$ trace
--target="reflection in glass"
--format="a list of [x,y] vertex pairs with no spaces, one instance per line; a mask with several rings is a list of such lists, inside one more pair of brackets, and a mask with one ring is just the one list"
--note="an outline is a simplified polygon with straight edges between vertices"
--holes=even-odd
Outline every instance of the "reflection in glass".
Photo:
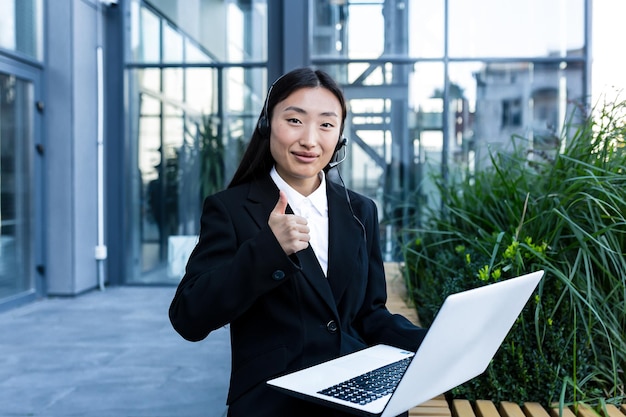
[[164,68],[162,70],[163,92],[168,99],[182,103],[184,99],[183,96],[185,91],[184,86],[184,70],[181,68]]
[[[163,1],[158,9],[153,9],[139,0],[133,0],[130,4],[130,17],[129,58],[131,62],[142,63],[166,63],[170,64],[183,63],[212,63],[222,61],[244,62],[251,60],[264,60],[267,54],[266,27],[266,0],[257,0],[253,2],[229,2],[225,5],[215,4],[210,7],[191,7],[187,4],[180,8],[176,8],[176,2]],[[191,26],[180,26],[181,21],[192,24]],[[215,32],[225,34],[226,39],[222,36],[215,36]],[[184,27],[186,31],[180,31],[179,27]]]
[[443,63],[398,64],[391,62],[374,61],[370,63],[350,63],[346,65],[327,65],[322,67],[340,81],[350,108],[346,121],[345,136],[349,139],[348,156],[340,167],[344,180],[349,187],[377,201],[382,223],[386,230],[383,239],[388,256],[393,257],[397,254],[397,233],[405,229],[415,220],[415,216],[409,216],[427,199],[434,188],[427,185],[429,172],[440,172],[443,143],[443,124],[442,120],[444,76]]
[[206,115],[217,113],[217,94],[215,94],[217,86],[217,78],[215,75],[215,70],[207,68],[187,68],[184,75],[185,79],[185,100],[188,106],[196,113]]
[[133,61],[142,62],[159,62],[161,52],[161,23],[158,17],[151,11],[139,5],[139,1],[133,1],[131,4],[131,43],[130,47]]
[[225,168],[225,183],[228,183],[240,161],[244,149],[256,126],[259,115],[263,108],[266,94],[268,89],[267,80],[267,74],[265,68],[242,68],[234,67],[224,71],[224,78],[227,83],[221,87],[225,95],[224,106],[222,112],[224,124]]
[[442,57],[444,53],[444,0],[428,1],[411,0],[393,1],[343,1],[321,0],[310,2],[312,32],[311,47],[313,57],[348,57],[352,59],[371,59],[383,56],[407,56],[419,58],[429,58]]
[[[235,67],[228,69],[167,67],[129,70],[131,83],[129,91],[131,137],[137,137],[134,151],[139,168],[137,181],[132,184],[131,199],[141,202],[132,213],[133,224],[130,280],[137,282],[175,282],[181,278],[186,252],[198,234],[198,222],[204,197],[224,188],[240,159],[246,142],[254,128],[262,106],[267,85],[265,68],[249,69]],[[164,55],[151,58],[161,62],[213,62],[212,58],[197,43],[193,42],[148,9],[138,8],[143,28],[153,28],[140,31],[157,37],[156,29],[163,27]],[[255,13],[262,13],[265,8],[254,6],[253,10],[241,5],[231,12],[244,23]],[[134,56],[141,60],[147,59],[143,47],[136,47],[142,54]],[[247,49],[251,45],[244,36],[240,38]],[[239,50],[240,61],[247,55],[247,51]],[[145,37],[140,37],[139,44],[145,43]],[[218,86],[220,78],[224,83]]]
[[0,47],[10,50],[17,51],[38,60],[43,60],[43,16],[42,12],[43,0],[4,0],[0,2]]
[[183,37],[178,31],[169,24],[165,23],[163,26],[163,49],[162,62],[169,63],[178,63],[183,62],[183,54],[184,50],[183,45]]
[[32,120],[31,108],[34,108],[32,84],[12,76],[0,73],[0,299],[34,289],[34,283],[29,269],[32,262],[32,224],[33,218],[32,197],[30,183],[32,169],[29,151],[33,143]]
[[140,111],[138,144],[139,152],[138,164],[140,172],[142,205],[140,213],[141,249],[141,264],[142,270],[149,270],[157,266],[160,255],[160,234],[162,219],[164,213],[162,201],[163,189],[161,170],[162,165],[161,146],[160,140],[161,136],[160,105],[157,99],[144,94],[140,98]]
[[209,57],[208,53],[203,50],[194,42],[189,39],[185,39],[185,52],[184,50],[185,57],[185,62],[190,63],[209,63],[214,60]]
[[[450,119],[450,151],[456,165],[473,171],[490,165],[489,151],[511,150],[516,136],[515,144],[537,152],[548,153],[558,150],[562,136],[566,118],[571,116],[574,122],[583,115],[577,112],[583,101],[583,88],[582,65],[573,64],[517,62],[505,63],[472,62],[450,64],[451,85],[455,87],[450,94],[450,108],[454,110],[454,119]],[[455,101],[463,103],[461,107],[453,105]]]
[[180,108],[163,103],[157,98],[142,93],[140,100],[140,111],[138,143],[138,153],[141,181],[142,206],[139,214],[140,220],[140,264],[143,282],[165,282],[169,280],[178,280],[179,276],[172,277],[168,273],[173,237],[197,234],[197,221],[201,204],[197,157],[198,123],[187,119]]
[[[181,277],[184,258],[197,237],[203,198],[224,188],[240,159],[246,142],[256,125],[258,115],[262,108],[266,88],[265,69],[225,69],[221,78],[216,69],[192,68],[184,69],[162,69],[163,86],[183,76],[184,94],[166,89],[162,92],[154,91],[155,85],[147,81],[158,77],[147,77],[142,69],[130,71],[140,83],[135,85],[137,111],[130,113],[137,117],[137,147],[136,152],[139,171],[136,194],[141,202],[134,217],[140,226],[133,234],[136,265],[130,275],[133,282],[167,283],[177,282]],[[216,91],[219,78],[225,81],[222,89],[227,95],[220,104]]]
[[444,67],[441,62],[415,64],[411,74],[409,89],[409,103],[410,115],[408,123],[409,134],[413,144],[412,164],[414,175],[414,186],[413,193],[409,199],[409,203],[419,210],[424,204],[436,209],[439,199],[438,192],[432,181],[432,176],[441,174],[444,143],[444,124],[443,120],[444,98],[442,93],[444,89]]
[[444,0],[431,0],[427,1],[413,0],[405,2],[409,5],[407,10],[409,21],[408,28],[409,32],[408,39],[408,55],[412,57],[421,58],[440,58],[444,56]]
[[584,46],[584,0],[552,1],[536,0],[514,1],[488,0],[476,0],[469,2],[465,0],[449,0],[449,19],[450,37],[449,52],[451,57],[465,57],[469,58],[486,57],[534,57],[554,55],[563,57],[569,55],[574,51],[580,51]]
[[135,72],[135,74],[137,77],[138,84],[140,85],[142,90],[150,91],[155,94],[159,94],[161,90],[162,80],[162,70],[157,68],[148,68]]

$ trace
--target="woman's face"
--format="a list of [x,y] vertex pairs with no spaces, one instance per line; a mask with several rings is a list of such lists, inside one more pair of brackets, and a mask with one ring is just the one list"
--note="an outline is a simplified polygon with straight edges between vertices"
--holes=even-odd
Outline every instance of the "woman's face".
[[295,91],[274,107],[271,120],[270,151],[276,163],[276,168],[281,177],[291,186],[305,196],[313,192],[319,185],[318,173],[329,163],[339,139],[342,117],[342,110],[340,102],[333,93],[322,87],[315,88],[303,88]]

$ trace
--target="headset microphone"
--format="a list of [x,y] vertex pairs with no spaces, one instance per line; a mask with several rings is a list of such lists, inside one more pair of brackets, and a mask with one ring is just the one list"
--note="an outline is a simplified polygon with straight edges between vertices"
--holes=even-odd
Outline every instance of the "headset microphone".
[[[341,163],[346,159],[347,155],[347,150],[346,146],[348,142],[348,138],[342,137],[339,141],[335,149],[334,155],[328,165],[329,169],[331,169],[335,167]],[[340,153],[343,148],[343,152],[341,155]]]

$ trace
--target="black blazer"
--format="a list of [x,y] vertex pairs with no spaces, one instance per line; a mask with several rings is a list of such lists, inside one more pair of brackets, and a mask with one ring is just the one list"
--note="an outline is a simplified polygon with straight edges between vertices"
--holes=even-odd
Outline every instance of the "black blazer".
[[329,226],[329,252],[328,279],[324,275],[311,247],[288,257],[283,251],[268,225],[269,215],[278,201],[279,190],[268,175],[263,179],[228,189],[207,198],[204,203],[199,241],[189,259],[184,276],[171,303],[169,314],[172,325],[184,338],[193,341],[203,340],[211,331],[230,323],[232,366],[229,395],[230,415],[238,415],[234,410],[253,415],[306,415],[296,407],[311,407],[265,387],[265,381],[271,377],[317,363],[378,343],[384,343],[415,351],[425,334],[425,330],[416,327],[403,317],[391,314],[386,308],[386,285],[379,242],[379,225],[374,201],[349,191],[352,211],[347,201],[344,188],[329,180],[327,186]]

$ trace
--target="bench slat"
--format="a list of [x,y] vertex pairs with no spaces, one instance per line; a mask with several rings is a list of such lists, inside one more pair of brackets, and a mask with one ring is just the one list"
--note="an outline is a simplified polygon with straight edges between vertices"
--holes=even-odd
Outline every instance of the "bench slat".
[[486,400],[476,400],[475,405],[476,413],[478,417],[500,417],[500,416],[495,406],[492,401]]
[[[605,405],[608,416],[609,417],[624,417],[624,414],[625,412],[626,414],[626,408],[623,408],[624,413],[618,408],[618,407],[612,404],[607,404]],[[622,407],[624,407],[623,404]]]
[[419,405],[420,406],[415,407],[409,411],[409,416],[416,416],[427,417],[431,416],[436,417],[451,417],[451,411],[449,406],[446,400],[444,395],[440,395]]
[[576,417],[574,413],[570,408],[566,407],[561,410],[560,409],[558,405],[556,405],[550,409],[550,415],[553,417]]
[[419,406],[434,407],[443,407],[448,408],[448,403],[444,396],[442,395],[441,395],[423,403]]
[[428,416],[447,417],[451,417],[451,413],[448,407],[443,408],[441,407],[429,407],[417,406],[410,410],[409,415],[412,416]]
[[523,408],[522,408],[527,417],[550,417],[548,413],[539,403],[533,402],[524,403]]
[[476,417],[469,400],[456,399],[452,401],[452,413],[453,417]]
[[500,403],[499,411],[502,417],[526,417],[520,406],[516,403],[505,401]]
[[578,411],[577,413],[578,417],[598,417],[601,415],[587,405],[582,403],[578,405]]

